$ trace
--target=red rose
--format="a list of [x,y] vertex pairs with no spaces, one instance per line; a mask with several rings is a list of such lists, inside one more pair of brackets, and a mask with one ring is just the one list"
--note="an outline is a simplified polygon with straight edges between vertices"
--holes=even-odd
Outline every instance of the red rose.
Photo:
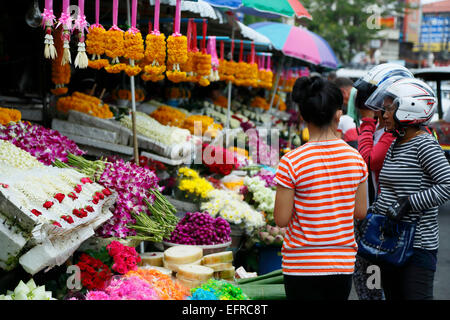
[[52,224],[56,226],[61,227],[61,226],[58,222],[54,221]]
[[39,211],[35,209],[32,209],[31,212],[36,216],[40,216],[42,213]]
[[81,178],[81,182],[84,184],[89,183],[93,183],[91,179],[88,177],[83,177],[85,178]]
[[65,195],[61,193],[58,193],[53,197],[59,201],[59,203],[61,203],[65,197]]
[[3,188],[9,188],[9,185],[7,184],[2,184],[4,183],[1,184]]
[[74,221],[72,217],[71,216],[67,216],[65,215],[60,217],[67,222],[67,223],[72,224]]
[[107,196],[111,195],[113,193],[107,188],[106,188],[102,190],[103,194]]
[[104,194],[100,192],[96,192],[96,196],[101,200],[105,199],[104,198]]
[[99,202],[99,201],[98,197],[93,197],[95,198],[91,201],[95,204],[98,204]]
[[85,207],[86,210],[90,212],[94,212],[94,211],[93,207],[88,205],[88,206]]
[[74,192],[71,192],[67,195],[74,200],[78,199],[78,198],[75,194]]
[[81,217],[83,217],[83,218],[87,216],[88,214],[88,213],[85,209],[81,209],[80,211],[81,213]]
[[81,184],[80,186],[79,184],[77,185],[76,186],[74,189],[77,193],[80,193],[82,190]]
[[52,207],[54,203],[50,201],[46,201],[43,205],[44,208],[48,209]]

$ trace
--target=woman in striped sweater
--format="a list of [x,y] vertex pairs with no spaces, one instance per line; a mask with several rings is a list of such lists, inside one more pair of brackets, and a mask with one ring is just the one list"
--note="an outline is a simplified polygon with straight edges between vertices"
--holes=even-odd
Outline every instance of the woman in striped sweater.
[[318,77],[308,78],[304,77],[296,80],[291,97],[299,106],[301,115],[307,124],[311,137],[307,143],[281,157],[275,180],[277,185],[274,215],[276,225],[287,228],[282,248],[282,266],[287,299],[316,300],[347,300],[350,293],[357,246],[354,235],[354,218],[362,219],[366,216],[367,202],[366,182],[368,175],[367,166],[358,152],[336,136],[343,100],[342,95],[338,87],[332,83]]
[[436,100],[434,93],[428,85],[418,79],[404,78],[389,84],[379,87],[367,101],[366,105],[376,110],[382,109],[385,122],[386,130],[393,133],[397,138],[392,144],[388,151],[381,171],[379,176],[380,194],[373,206],[374,211],[386,215],[395,221],[416,221],[416,228],[413,246],[414,252],[411,258],[401,268],[385,264],[380,264],[382,285],[387,300],[427,300],[433,298],[433,282],[437,261],[437,252],[439,244],[438,225],[438,207],[450,199],[450,166],[439,143],[422,126],[429,122],[434,113]]

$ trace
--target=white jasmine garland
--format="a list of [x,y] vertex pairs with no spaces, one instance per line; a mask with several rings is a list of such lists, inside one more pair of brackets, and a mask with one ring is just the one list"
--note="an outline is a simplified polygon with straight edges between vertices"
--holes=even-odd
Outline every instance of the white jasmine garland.
[[[136,112],[136,131],[140,134],[164,144],[170,146],[176,144],[182,144],[189,140],[191,136],[189,130],[176,127],[168,126],[163,125],[156,120],[142,112]],[[131,117],[123,117],[120,122],[129,129],[132,129],[132,122]]]

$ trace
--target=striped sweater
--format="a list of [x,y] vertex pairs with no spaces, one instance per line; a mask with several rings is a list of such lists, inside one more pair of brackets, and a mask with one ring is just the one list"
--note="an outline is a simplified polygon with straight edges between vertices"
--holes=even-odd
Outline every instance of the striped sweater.
[[280,161],[275,180],[280,185],[287,188],[295,189],[294,212],[288,225],[282,248],[282,265],[283,273],[289,275],[314,275],[353,274],[357,246],[354,235],[354,222],[355,194],[359,184],[365,181],[368,176],[367,166],[360,154],[341,139],[316,142],[309,142],[283,156]]
[[412,221],[418,219],[413,247],[429,250],[437,249],[439,245],[438,214],[438,207],[450,199],[450,166],[439,143],[430,134],[420,134],[404,144],[393,142],[387,153],[379,178],[380,188],[380,195],[374,205],[377,212],[385,214],[388,207],[394,203],[400,197],[410,196],[412,211],[404,217],[403,221]]

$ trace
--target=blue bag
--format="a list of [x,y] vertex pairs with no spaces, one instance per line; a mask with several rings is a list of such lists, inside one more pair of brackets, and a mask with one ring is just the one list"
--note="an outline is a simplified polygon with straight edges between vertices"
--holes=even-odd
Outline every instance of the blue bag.
[[358,244],[358,255],[374,263],[385,263],[397,266],[401,266],[410,258],[413,253],[413,246],[416,223],[403,221],[395,222],[384,215],[372,212],[368,212],[366,218],[362,221],[361,228],[361,235]]

